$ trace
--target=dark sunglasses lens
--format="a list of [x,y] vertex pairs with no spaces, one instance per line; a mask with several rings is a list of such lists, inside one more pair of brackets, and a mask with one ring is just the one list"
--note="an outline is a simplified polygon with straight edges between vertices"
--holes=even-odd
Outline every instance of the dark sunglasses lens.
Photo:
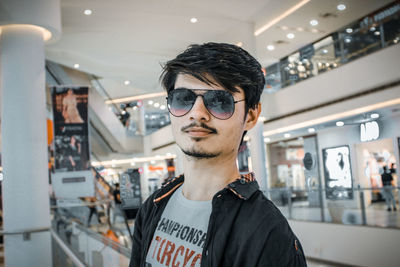
[[192,91],[184,89],[175,89],[168,94],[168,100],[167,102],[169,110],[171,114],[178,117],[183,116],[188,113],[191,109],[196,99],[196,96]]
[[227,119],[231,117],[233,115],[234,111],[234,100],[231,94],[226,91],[218,90],[213,90],[206,92],[204,95],[204,102],[206,107],[210,113],[214,116],[219,119]]

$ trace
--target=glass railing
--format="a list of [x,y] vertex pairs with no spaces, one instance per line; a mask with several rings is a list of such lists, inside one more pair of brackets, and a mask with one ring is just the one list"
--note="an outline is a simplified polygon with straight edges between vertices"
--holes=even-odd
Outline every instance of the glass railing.
[[[54,266],[128,266],[130,258],[131,237],[129,232],[126,230],[123,216],[112,218],[110,223],[109,216],[116,212],[113,207],[108,215],[102,212],[104,202],[91,202],[89,203],[74,204],[52,207],[52,212],[53,218],[52,222],[53,250],[53,258]],[[97,211],[92,213],[92,209]],[[133,224],[128,227],[133,228]]]
[[[280,210],[286,218],[294,220],[347,224],[358,225],[364,225],[377,227],[400,228],[400,214],[399,210],[400,187],[384,188],[364,188],[359,187],[351,189],[342,189],[338,188],[332,189],[318,188],[309,190],[285,188],[278,188],[270,189],[265,193],[268,197]],[[394,198],[390,204],[390,211],[388,208],[385,197],[389,190]],[[393,208],[394,200],[397,211]],[[326,198],[327,195],[334,197]]]
[[337,68],[358,58],[362,57],[389,46],[400,43],[400,3],[395,2],[350,24],[336,32],[302,48],[288,56],[284,57],[280,61],[265,68],[266,73],[265,78],[266,78],[265,93],[274,93],[281,89],[326,72]]

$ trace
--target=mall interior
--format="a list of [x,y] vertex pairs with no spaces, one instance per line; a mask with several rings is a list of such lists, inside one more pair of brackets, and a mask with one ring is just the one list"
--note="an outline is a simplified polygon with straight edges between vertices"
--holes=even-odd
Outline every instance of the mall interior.
[[[229,43],[244,48],[261,63],[266,82],[261,98],[262,111],[256,125],[245,137],[239,149],[237,165],[241,173],[254,172],[263,194],[276,205],[300,240],[309,266],[362,266],[381,267],[400,266],[400,173],[399,169],[400,133],[400,0],[205,0],[201,1],[187,0],[0,0],[0,86],[1,90],[0,177],[0,266],[128,266],[131,255],[132,237],[137,211],[143,201],[160,187],[165,180],[183,173],[182,159],[184,155],[173,139],[165,92],[159,82],[162,66],[192,44],[211,42]],[[393,178],[390,185],[381,182],[384,173]]]

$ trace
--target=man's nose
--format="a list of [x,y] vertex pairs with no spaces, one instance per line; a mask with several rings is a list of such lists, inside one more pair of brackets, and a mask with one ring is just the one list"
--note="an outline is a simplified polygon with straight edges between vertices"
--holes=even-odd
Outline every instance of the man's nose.
[[200,95],[198,95],[194,104],[192,108],[189,113],[190,117],[191,120],[204,121],[209,121],[210,119],[211,114],[208,111],[204,104],[203,97]]

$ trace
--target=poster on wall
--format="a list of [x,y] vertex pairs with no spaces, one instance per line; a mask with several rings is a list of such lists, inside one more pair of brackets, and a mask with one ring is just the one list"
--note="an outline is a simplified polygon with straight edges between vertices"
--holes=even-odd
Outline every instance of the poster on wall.
[[139,169],[128,169],[125,173],[121,174],[120,179],[120,189],[121,203],[122,201],[121,208],[124,209],[138,209],[142,202],[141,193],[140,178],[140,174]]
[[56,86],[51,88],[52,92],[54,127],[54,170],[52,182],[56,197],[61,198],[74,198],[94,195],[94,182],[92,173],[90,169],[88,126],[88,86]]
[[322,150],[323,156],[324,169],[326,190],[326,198],[335,200],[342,199],[353,199],[352,182],[351,168],[350,159],[350,153],[349,146],[339,146],[341,147],[326,148]]

